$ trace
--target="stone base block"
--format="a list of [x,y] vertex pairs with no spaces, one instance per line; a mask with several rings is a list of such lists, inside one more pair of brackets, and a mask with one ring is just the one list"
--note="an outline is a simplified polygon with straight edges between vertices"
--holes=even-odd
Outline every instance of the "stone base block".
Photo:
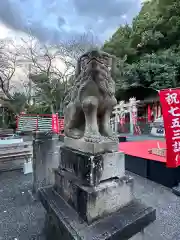
[[107,152],[111,152],[118,151],[118,142],[108,140],[106,141],[102,141],[98,143],[87,142],[82,139],[75,139],[67,137],[65,137],[64,140],[64,144],[65,146],[73,149],[78,150],[82,152],[95,154],[98,153]]
[[126,206],[119,211],[104,218],[104,219],[97,221],[92,224],[88,224],[81,219],[75,210],[68,205],[59,195],[55,193],[51,187],[47,188],[43,188],[39,190],[39,197],[43,205],[47,212],[46,219],[45,230],[46,236],[46,240],[87,240],[115,240],[119,239],[123,240],[131,238],[131,237],[144,229],[148,225],[156,219],[156,212],[154,208],[148,207],[140,202],[136,200],[132,201],[128,206]]
[[84,153],[73,149],[71,149],[64,146],[62,147],[61,148],[61,153],[60,168],[68,171],[75,175],[83,184],[92,186],[97,185],[101,182],[108,179],[117,177],[120,178],[124,176],[125,174],[125,164],[124,153],[121,152],[103,153],[96,154],[96,155],[88,153]]
[[133,197],[133,179],[126,177],[119,179],[118,178],[111,180],[105,181],[101,183],[96,187],[86,186],[82,185],[77,179],[75,179],[73,175],[65,171],[55,171],[55,184],[54,188],[68,204],[69,204],[79,213],[80,217],[89,223],[94,221],[107,215],[118,210],[132,201]]

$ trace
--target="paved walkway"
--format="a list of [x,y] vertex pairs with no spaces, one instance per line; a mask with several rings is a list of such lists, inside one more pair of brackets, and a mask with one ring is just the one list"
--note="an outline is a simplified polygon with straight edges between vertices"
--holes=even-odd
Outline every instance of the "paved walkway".
[[[18,170],[13,172],[3,173],[0,174],[0,240],[45,240],[42,232],[44,220],[44,210],[39,202],[33,202],[28,192],[31,188],[32,182],[31,184],[32,178],[31,174],[26,176]],[[142,199],[142,201],[157,209],[157,218],[156,222],[147,227],[145,231],[144,240],[180,240],[180,198],[179,198],[172,194],[170,190],[162,186],[137,176],[133,175],[135,180],[135,196]],[[140,236],[136,236],[131,239],[134,240],[140,240]]]

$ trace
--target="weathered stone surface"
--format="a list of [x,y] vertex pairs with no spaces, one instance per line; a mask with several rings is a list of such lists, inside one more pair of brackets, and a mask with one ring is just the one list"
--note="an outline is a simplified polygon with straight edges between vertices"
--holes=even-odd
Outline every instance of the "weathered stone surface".
[[118,178],[100,183],[97,187],[86,186],[82,185],[72,174],[65,171],[56,171],[55,176],[55,189],[67,203],[71,205],[85,221],[90,222],[103,217],[109,214],[118,210],[132,201],[133,197],[133,180],[126,177],[119,179]]
[[102,141],[97,143],[91,142],[87,142],[83,139],[75,139],[67,137],[65,137],[64,140],[64,145],[67,147],[78,150],[82,152],[95,154],[99,153],[108,152],[113,152],[118,151],[118,142],[117,142],[110,140]]
[[100,181],[103,181],[112,178],[119,177],[117,178],[122,178],[125,174],[125,157],[123,152],[114,152],[112,153],[105,153],[103,156],[103,169]]
[[94,154],[85,153],[72,149],[62,146],[61,149],[60,168],[68,171],[75,175],[81,182],[82,180],[82,184],[91,185],[96,185],[100,183],[102,181],[112,178],[118,177],[120,178],[124,176],[125,172],[125,161],[123,152],[102,153],[94,155]]
[[54,184],[54,168],[58,168],[59,162],[59,145],[57,144],[58,140],[58,136],[55,134],[50,133],[48,134],[44,132],[34,132],[33,139],[33,192],[36,193],[38,189],[39,188],[45,186]]
[[46,240],[60,240],[58,239],[67,240],[97,240],[128,239],[145,228],[148,225],[155,220],[156,217],[155,210],[147,206],[136,200],[132,201],[129,205],[123,208],[119,211],[92,224],[88,224],[81,219],[75,210],[70,207],[60,196],[53,192],[52,188],[44,188],[39,190],[39,196],[43,205],[47,211],[46,223]]
[[71,89],[68,89],[68,92],[64,101],[64,121],[65,125],[64,128],[65,136],[76,139],[82,139],[87,142],[101,142],[103,138],[107,138],[113,141],[118,141],[117,137],[114,135],[110,126],[110,119],[113,108],[117,103],[115,96],[115,83],[112,78],[111,74],[115,65],[115,57],[104,52],[97,50],[91,50],[80,57],[77,64],[76,75],[75,74],[74,84]]

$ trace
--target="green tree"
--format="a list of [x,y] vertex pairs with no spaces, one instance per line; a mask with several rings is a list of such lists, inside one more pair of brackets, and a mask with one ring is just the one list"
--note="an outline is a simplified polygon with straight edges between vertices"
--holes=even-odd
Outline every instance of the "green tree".
[[47,74],[41,73],[43,74],[32,75],[30,76],[34,84],[34,96],[36,100],[36,103],[40,103],[40,106],[43,106],[45,110],[50,109],[51,113],[54,113],[62,111],[64,97],[67,90],[69,86],[70,82],[68,82],[68,77],[64,75],[64,79],[60,78],[53,78],[50,76],[45,75]]
[[4,104],[12,111],[16,114],[18,114],[23,111],[27,108],[28,108],[27,100],[27,96],[23,93],[18,92],[14,92],[11,96],[11,99],[4,99]]
[[128,89],[129,87],[137,85],[145,87],[150,87],[158,89],[173,87],[179,87],[180,85],[180,40],[180,0],[151,0],[144,3],[141,10],[138,15],[134,18],[131,26],[126,25],[121,27],[115,32],[110,40],[105,42],[103,49],[108,52],[117,56],[118,60],[117,67],[115,75],[115,79],[118,91],[123,88]]

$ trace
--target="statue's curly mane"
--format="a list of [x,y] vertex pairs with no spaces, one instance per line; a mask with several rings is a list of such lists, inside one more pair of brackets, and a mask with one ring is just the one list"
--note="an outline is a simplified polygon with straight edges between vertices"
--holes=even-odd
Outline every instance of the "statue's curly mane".
[[64,105],[65,106],[69,104],[69,102],[72,102],[77,98],[80,87],[81,87],[89,80],[90,76],[89,76],[83,72],[78,76],[74,75],[74,81],[73,85],[69,88],[65,94]]
[[[79,62],[77,66],[76,73],[74,76],[74,82],[71,88],[66,91],[68,92],[64,95],[66,96],[64,100],[64,106],[67,106],[70,102],[74,102],[78,96],[79,91],[80,91],[87,82],[87,81],[92,80],[93,80],[91,73],[91,68],[88,67],[88,63],[87,62],[83,62],[83,57],[88,55],[88,53],[85,53],[79,60]],[[106,94],[113,95],[115,91],[115,85],[114,81],[111,76],[111,74],[107,66],[101,62],[95,57],[96,61],[95,59],[96,64],[100,66],[100,70],[99,70],[103,75],[103,81],[98,82],[98,80],[96,83],[101,91],[104,92],[106,92]],[[110,57],[111,55],[104,53],[106,56]],[[100,56],[102,56],[102,53],[100,51]],[[90,59],[89,57],[89,61],[90,63]],[[82,68],[81,70],[81,66],[83,66]],[[81,61],[82,59],[82,63]]]

